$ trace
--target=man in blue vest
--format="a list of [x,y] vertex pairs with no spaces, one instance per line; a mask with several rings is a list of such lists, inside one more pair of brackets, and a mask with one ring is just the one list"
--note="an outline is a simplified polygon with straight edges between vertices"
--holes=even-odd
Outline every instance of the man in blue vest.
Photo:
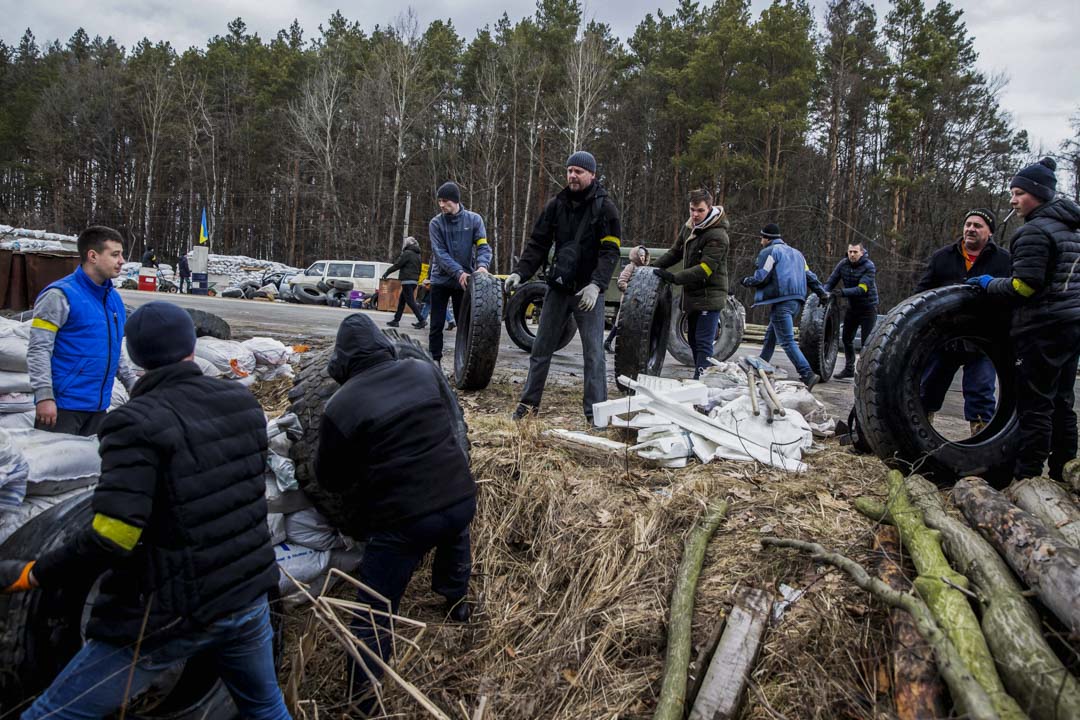
[[112,279],[119,275],[124,262],[122,237],[115,229],[91,225],[80,234],[77,243],[81,264],[73,273],[49,285],[36,299],[27,356],[28,371],[36,402],[36,428],[85,436],[96,434],[110,404],[114,378],[120,369],[121,345],[126,314],[122,299],[113,288]]

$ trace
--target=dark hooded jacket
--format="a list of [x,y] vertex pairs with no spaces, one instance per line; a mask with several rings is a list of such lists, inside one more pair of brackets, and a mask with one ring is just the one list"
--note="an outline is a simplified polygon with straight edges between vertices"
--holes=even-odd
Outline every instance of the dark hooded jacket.
[[395,263],[388,268],[382,277],[386,278],[395,271],[399,271],[399,279],[402,284],[416,284],[420,277],[422,266],[420,248],[414,244],[408,244],[403,249]]
[[876,267],[865,250],[859,261],[853,264],[846,258],[838,263],[825,283],[823,288],[830,293],[835,287],[840,287],[842,296],[847,299],[851,308],[857,310],[870,310],[877,307],[879,300],[876,285]]
[[690,312],[722,310],[726,304],[729,283],[728,270],[729,236],[727,231],[730,225],[722,206],[714,206],[712,213],[696,228],[690,219],[684,224],[674,245],[654,263],[655,267],[666,269],[683,260],[684,269],[674,274],[675,283],[683,287],[683,310]]
[[325,406],[315,467],[319,484],[331,491],[357,493],[367,497],[360,522],[370,532],[386,529],[418,517],[442,510],[475,494],[476,488],[466,457],[454,434],[455,417],[452,397],[443,391],[437,374],[441,371],[430,361],[396,357],[395,347],[367,315],[352,314],[341,324],[327,372],[342,385]]
[[1012,238],[1012,276],[993,280],[987,288],[988,294],[1011,297],[1016,302],[1012,320],[1012,335],[1017,336],[1061,325],[1080,322],[1080,218],[1080,206],[1066,196],[1059,196],[1032,211]]

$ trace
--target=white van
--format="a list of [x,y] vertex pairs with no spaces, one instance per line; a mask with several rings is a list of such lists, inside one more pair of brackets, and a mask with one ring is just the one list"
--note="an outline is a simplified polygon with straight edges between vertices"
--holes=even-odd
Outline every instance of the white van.
[[[321,281],[327,282],[334,279],[352,281],[353,289],[361,291],[367,294],[377,292],[382,275],[393,264],[384,262],[335,260],[319,260],[307,268],[303,275],[294,276],[289,279],[290,286],[307,285],[314,287]],[[397,271],[389,276],[396,279]]]

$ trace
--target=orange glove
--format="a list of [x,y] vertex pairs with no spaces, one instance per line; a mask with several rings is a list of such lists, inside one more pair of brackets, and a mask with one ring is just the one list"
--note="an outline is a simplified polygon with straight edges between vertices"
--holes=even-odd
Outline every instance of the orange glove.
[[7,594],[30,591],[37,584],[31,585],[30,574],[36,561],[7,560],[9,561],[0,561],[0,582],[3,588],[2,593]]

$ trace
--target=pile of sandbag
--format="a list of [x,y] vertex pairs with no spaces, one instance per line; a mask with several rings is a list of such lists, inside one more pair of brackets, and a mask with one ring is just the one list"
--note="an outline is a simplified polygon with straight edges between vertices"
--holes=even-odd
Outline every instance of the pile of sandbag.
[[[113,287],[123,287],[125,282],[132,282],[137,283],[138,277],[143,265],[139,262],[127,262],[122,265],[120,275],[112,279]],[[175,276],[175,272],[172,265],[165,263],[158,263],[156,267],[159,279],[179,283],[179,278]]]
[[18,322],[0,317],[0,428],[28,428],[34,425],[35,408],[30,380],[27,370],[27,352],[30,330],[30,322]]
[[223,275],[229,278],[228,287],[240,288],[246,283],[255,283],[257,287],[262,288],[262,279],[268,273],[284,273],[288,275],[300,273],[303,271],[281,263],[265,260],[261,260],[245,256],[237,256],[210,254],[208,258],[208,275]]
[[23,228],[15,228],[11,226],[0,224],[0,249],[11,250],[18,252],[77,252],[77,238],[73,236]]

